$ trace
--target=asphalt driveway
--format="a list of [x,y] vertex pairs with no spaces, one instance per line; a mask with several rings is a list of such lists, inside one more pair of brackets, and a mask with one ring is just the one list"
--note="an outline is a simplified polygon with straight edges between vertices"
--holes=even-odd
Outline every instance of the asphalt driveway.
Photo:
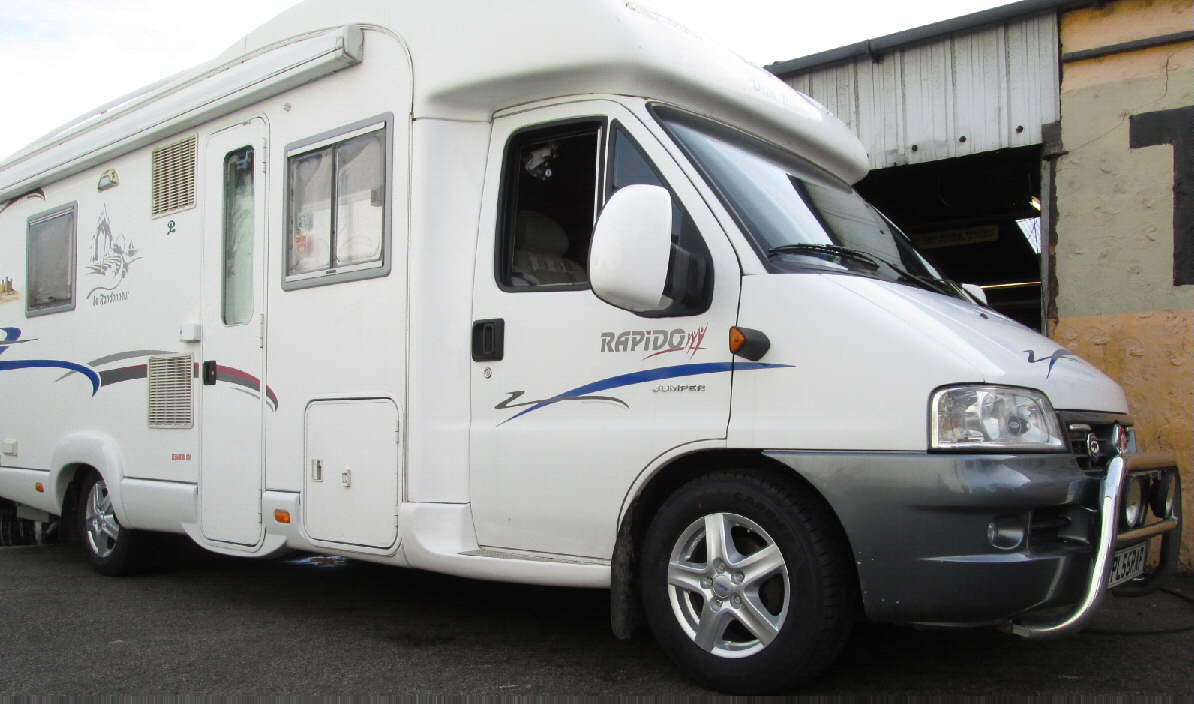
[[[648,636],[622,643],[610,635],[606,592],[476,582],[423,572],[327,558],[252,561],[213,556],[179,542],[171,544],[156,569],[134,578],[114,579],[95,575],[70,546],[0,548],[0,695],[167,694],[499,694],[669,695],[706,693],[682,678]],[[1113,694],[1190,695],[1194,654],[1194,577],[1185,575],[1171,585],[1174,591],[1136,599],[1108,599],[1090,631],[1061,641],[1029,642],[994,631],[927,631],[874,625],[859,627],[838,665],[803,694],[838,695],[909,694]]]

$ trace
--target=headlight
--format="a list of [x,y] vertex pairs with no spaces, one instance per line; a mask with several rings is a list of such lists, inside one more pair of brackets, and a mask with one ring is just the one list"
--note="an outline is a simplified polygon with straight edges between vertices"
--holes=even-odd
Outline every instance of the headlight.
[[1059,450],[1065,447],[1058,419],[1045,395],[1037,391],[1012,387],[975,385],[943,388],[934,392],[930,405],[930,445],[932,449],[1021,450]]

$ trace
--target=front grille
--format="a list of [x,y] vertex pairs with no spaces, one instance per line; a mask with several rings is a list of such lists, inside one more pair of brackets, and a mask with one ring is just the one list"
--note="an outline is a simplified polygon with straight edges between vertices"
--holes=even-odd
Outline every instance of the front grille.
[[1072,507],[1068,506],[1058,506],[1037,509],[1032,512],[1029,527],[1029,545],[1038,548],[1048,544],[1053,544],[1060,541],[1064,532],[1071,526],[1072,520],[1069,514]]
[[[1064,412],[1060,414],[1063,430],[1069,441],[1071,450],[1079,467],[1089,472],[1102,472],[1117,454],[1113,440],[1113,428],[1116,423],[1130,427],[1131,421],[1125,416],[1102,413],[1082,413]],[[1096,438],[1098,449],[1095,454],[1091,454],[1089,437],[1092,433]]]

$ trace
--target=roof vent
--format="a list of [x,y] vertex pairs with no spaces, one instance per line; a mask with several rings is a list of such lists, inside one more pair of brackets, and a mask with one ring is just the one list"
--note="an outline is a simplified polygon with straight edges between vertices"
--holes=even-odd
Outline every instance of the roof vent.
[[183,140],[152,151],[152,216],[157,216],[191,207],[195,201],[196,137],[191,136]]
[[194,374],[194,362],[191,354],[149,357],[148,366],[148,424],[149,428],[185,429],[193,427],[192,381]]

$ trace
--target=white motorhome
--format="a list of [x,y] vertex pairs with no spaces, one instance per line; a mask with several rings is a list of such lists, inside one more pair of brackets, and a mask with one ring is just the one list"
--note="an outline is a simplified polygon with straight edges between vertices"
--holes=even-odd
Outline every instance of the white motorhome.
[[[1116,383],[1051,341],[984,307],[938,275],[901,234],[849,188],[868,170],[864,149],[839,120],[763,71],[624,0],[414,3],[377,0],[309,0],[254,31],[214,61],[101,107],[0,163],[0,494],[29,517],[62,516],[100,572],[132,571],[146,531],[185,533],[209,551],[262,558],[292,548],[493,580],[610,589],[614,632],[626,637],[642,615],[679,667],[706,684],[731,692],[771,691],[807,681],[835,659],[856,618],[922,624],[1003,625],[1032,638],[1078,629],[1107,589],[1148,589],[1173,566],[1180,520],[1173,458],[1135,454],[1126,398]],[[1148,544],[1161,543],[1160,567],[1145,571]]]

